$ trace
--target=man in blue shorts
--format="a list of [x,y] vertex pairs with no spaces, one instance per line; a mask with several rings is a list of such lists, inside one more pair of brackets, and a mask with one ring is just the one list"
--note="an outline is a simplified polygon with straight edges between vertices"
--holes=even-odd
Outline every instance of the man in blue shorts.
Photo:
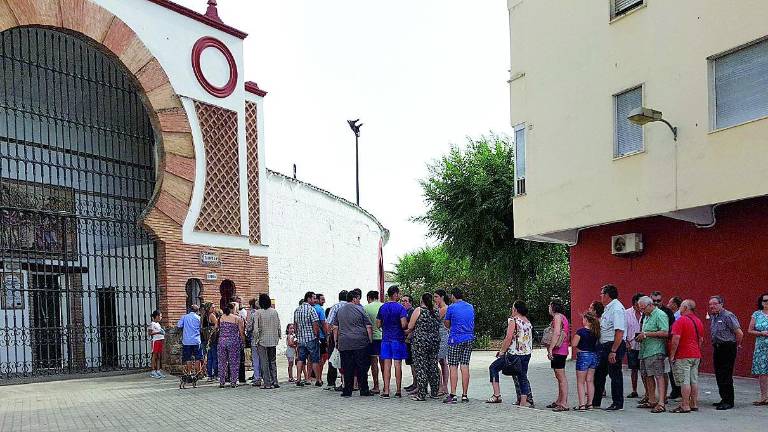
[[407,359],[407,351],[405,343],[405,334],[404,330],[407,326],[407,310],[399,303],[400,291],[398,285],[393,285],[387,290],[388,301],[381,306],[376,318],[376,327],[382,329],[382,337],[380,357],[383,362],[382,375],[384,380],[381,398],[390,398],[389,393],[392,361],[395,363],[396,392],[394,397],[401,397],[402,371],[402,360]]
[[445,326],[449,329],[448,348],[448,354],[447,358],[450,374],[450,394],[445,398],[444,403],[457,403],[456,392],[458,381],[458,370],[461,369],[463,392],[461,398],[461,402],[468,402],[468,388],[470,377],[469,363],[475,338],[474,327],[475,314],[473,305],[464,301],[463,291],[459,288],[454,288],[451,292],[451,304],[446,311],[445,320]]
[[192,304],[189,309],[189,312],[181,317],[177,324],[178,328],[182,329],[182,344],[183,348],[182,355],[182,360],[184,364],[184,371],[187,375],[193,372],[198,373],[202,370],[202,363],[203,355],[201,345],[201,319],[198,313],[199,309],[198,305]]

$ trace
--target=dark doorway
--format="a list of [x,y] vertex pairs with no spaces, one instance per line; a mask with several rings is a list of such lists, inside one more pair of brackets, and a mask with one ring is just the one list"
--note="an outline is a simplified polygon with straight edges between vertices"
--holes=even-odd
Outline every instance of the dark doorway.
[[61,329],[62,322],[61,305],[61,293],[58,281],[58,275],[41,275],[33,274],[31,292],[31,324],[32,362],[33,372],[42,370],[57,371],[63,367],[63,341]]
[[113,369],[119,367],[118,334],[118,324],[116,306],[116,294],[114,289],[98,289],[98,318],[100,347],[101,363],[101,369]]
[[220,292],[221,296],[220,303],[220,307],[223,309],[227,304],[233,300],[236,295],[236,288],[234,283],[230,280],[224,280],[220,286]]

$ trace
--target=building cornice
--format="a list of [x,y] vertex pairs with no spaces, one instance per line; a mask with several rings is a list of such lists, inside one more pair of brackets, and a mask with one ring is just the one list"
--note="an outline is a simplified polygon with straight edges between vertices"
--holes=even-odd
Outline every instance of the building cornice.
[[225,24],[210,17],[202,14],[169,0],[148,0],[148,1],[175,12],[202,23],[226,33],[241,39],[245,39],[247,37],[247,33]]

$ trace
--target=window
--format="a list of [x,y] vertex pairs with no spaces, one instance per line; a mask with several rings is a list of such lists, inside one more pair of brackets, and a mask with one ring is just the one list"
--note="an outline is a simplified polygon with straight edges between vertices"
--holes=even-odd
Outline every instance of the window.
[[714,129],[724,128],[768,116],[768,39],[760,41],[721,56],[710,59],[712,107],[712,125]]
[[514,127],[515,135],[515,195],[522,195],[526,193],[525,181],[526,175],[526,146],[525,123]]
[[642,106],[642,87],[635,88],[621,93],[614,96],[615,114],[615,132],[614,157],[616,158],[635,153],[643,151],[643,137],[642,126],[631,123],[627,118],[631,111]]
[[612,18],[622,15],[643,5],[644,0],[612,0]]

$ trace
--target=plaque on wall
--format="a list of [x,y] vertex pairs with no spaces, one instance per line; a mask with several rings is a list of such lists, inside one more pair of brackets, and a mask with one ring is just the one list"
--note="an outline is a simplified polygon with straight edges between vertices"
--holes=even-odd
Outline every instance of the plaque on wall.
[[204,251],[200,253],[200,264],[207,267],[221,267],[221,262],[220,257],[218,252]]
[[74,189],[50,185],[43,185],[31,182],[10,180],[3,179],[0,189],[0,207],[8,209],[0,211],[0,224],[4,225],[7,234],[0,237],[0,249],[5,256],[15,254],[31,258],[73,259],[78,253],[78,244],[77,223],[74,217],[76,200]]
[[23,282],[23,274],[20,272],[4,272],[2,275],[2,304],[0,304],[0,308],[8,310],[9,309],[24,309]]

